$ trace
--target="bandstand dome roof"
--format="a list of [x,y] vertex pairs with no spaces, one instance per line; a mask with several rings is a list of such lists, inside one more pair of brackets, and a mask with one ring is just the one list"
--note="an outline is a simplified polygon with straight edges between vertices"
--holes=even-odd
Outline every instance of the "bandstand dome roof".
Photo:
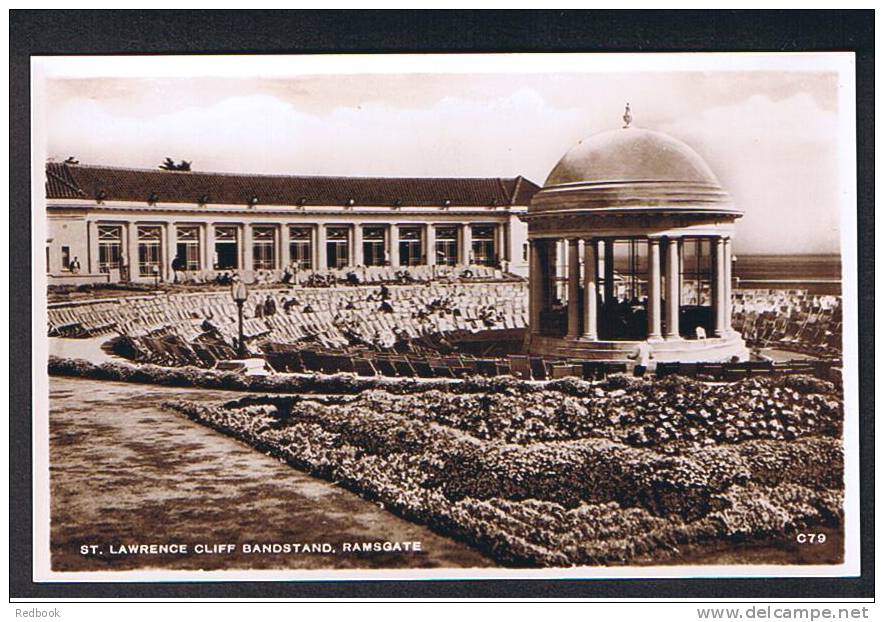
[[583,140],[566,153],[551,171],[541,191],[534,196],[530,211],[538,215],[545,212],[632,212],[643,211],[741,215],[711,169],[693,149],[683,142],[664,133],[631,126],[631,117],[627,108],[625,127],[600,133]]
[[562,158],[549,175],[545,183],[545,187],[578,182],[670,181],[691,182],[719,186],[719,182],[709,167],[696,152],[684,143],[666,134],[641,128],[629,127],[600,133],[581,141]]

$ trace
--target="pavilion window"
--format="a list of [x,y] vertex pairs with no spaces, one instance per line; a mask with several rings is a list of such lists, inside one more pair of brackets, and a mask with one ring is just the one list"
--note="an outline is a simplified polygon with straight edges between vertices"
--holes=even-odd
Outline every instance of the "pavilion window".
[[162,228],[158,226],[140,226],[137,228],[138,244],[138,267],[140,276],[153,276],[161,271],[162,233]]
[[119,269],[120,267],[122,252],[122,226],[98,226],[98,244],[99,258],[98,267],[100,272],[107,273],[113,268]]
[[363,243],[363,263],[367,266],[380,266],[385,264],[385,230],[383,226],[365,226],[362,231]]
[[70,251],[70,246],[62,246],[61,249],[62,269],[67,270],[70,268],[70,258],[71,260]]
[[597,269],[597,282],[600,299],[603,303],[611,302],[605,299],[607,288],[607,276],[608,272],[606,268],[606,262],[610,260],[606,255],[606,244],[604,239],[598,241],[598,251],[597,256],[598,260]]
[[184,269],[187,271],[198,271],[200,268],[200,252],[199,227],[195,226],[182,226],[177,228],[177,239],[176,256],[184,261]]
[[232,270],[239,268],[239,250],[237,230],[237,226],[217,226],[215,229],[215,248],[213,268],[220,270]]
[[683,255],[681,275],[682,284],[681,305],[686,306],[712,306],[712,249],[710,240],[701,238],[685,238],[683,242]]
[[493,266],[497,264],[497,258],[495,244],[495,239],[496,227],[493,225],[472,225],[472,246],[473,262],[478,265]]
[[293,263],[297,263],[300,269],[312,269],[312,229],[309,227],[290,227],[290,242],[289,246],[290,254],[290,258]]
[[456,226],[437,226],[435,230],[436,236],[435,252],[436,254],[436,263],[439,265],[456,265],[458,262],[458,232]]
[[422,264],[422,252],[421,227],[406,227],[404,226],[400,228],[399,237],[399,257],[400,265],[407,266],[413,266]]
[[648,293],[648,242],[644,239],[631,239],[627,240],[617,240],[614,244],[614,256],[613,260],[615,273],[614,290],[614,298],[622,301],[633,302],[646,301]]
[[681,276],[682,281],[681,292],[680,334],[687,337],[692,337],[696,335],[698,327],[702,327],[707,335],[712,335],[715,326],[714,317],[715,312],[712,306],[713,268],[712,246],[714,242],[707,238],[685,238],[683,242],[683,250]]
[[346,267],[349,263],[349,227],[345,226],[329,226],[327,230],[326,248],[327,254],[327,268],[341,268]]
[[255,269],[271,270],[276,268],[275,258],[276,254],[276,228],[272,226],[255,226],[253,229],[253,265]]
[[649,242],[645,237],[613,240],[601,240],[598,247],[601,258],[596,267],[597,281],[599,289],[603,294],[602,304],[598,311],[600,319],[597,329],[600,337],[607,340],[621,340],[646,339],[648,335],[649,253]]

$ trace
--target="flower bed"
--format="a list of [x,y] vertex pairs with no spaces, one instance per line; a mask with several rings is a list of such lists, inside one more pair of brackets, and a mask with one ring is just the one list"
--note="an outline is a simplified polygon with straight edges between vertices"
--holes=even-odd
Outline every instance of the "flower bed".
[[483,379],[439,386],[433,383],[417,392],[394,392],[376,385],[360,394],[317,398],[297,395],[249,396],[224,404],[172,403],[168,405],[194,420],[229,434],[311,473],[339,483],[371,499],[380,500],[389,510],[470,542],[505,564],[541,566],[626,563],[638,555],[664,555],[683,543],[783,535],[810,526],[840,526],[842,518],[843,461],[840,400],[834,386],[807,378],[749,379],[723,387],[674,378],[656,382],[615,379],[602,385],[573,380],[541,384]]

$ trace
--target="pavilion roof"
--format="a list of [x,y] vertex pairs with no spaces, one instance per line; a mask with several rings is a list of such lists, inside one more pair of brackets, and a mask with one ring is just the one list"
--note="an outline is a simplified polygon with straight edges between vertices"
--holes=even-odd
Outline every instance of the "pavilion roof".
[[527,206],[540,187],[522,176],[507,178],[431,178],[303,176],[222,173],[134,169],[50,162],[46,166],[46,197],[50,199],[77,198],[123,201],[204,204],[248,204],[285,206],[306,205],[342,205],[393,206]]

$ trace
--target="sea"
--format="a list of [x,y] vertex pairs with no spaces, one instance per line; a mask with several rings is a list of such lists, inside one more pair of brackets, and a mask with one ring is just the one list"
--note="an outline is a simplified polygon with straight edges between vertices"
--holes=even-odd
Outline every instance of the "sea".
[[812,294],[824,294],[841,295],[842,268],[840,255],[792,254],[739,254],[733,264],[733,276],[737,281],[736,286],[740,288],[763,289],[797,289],[806,290]]

